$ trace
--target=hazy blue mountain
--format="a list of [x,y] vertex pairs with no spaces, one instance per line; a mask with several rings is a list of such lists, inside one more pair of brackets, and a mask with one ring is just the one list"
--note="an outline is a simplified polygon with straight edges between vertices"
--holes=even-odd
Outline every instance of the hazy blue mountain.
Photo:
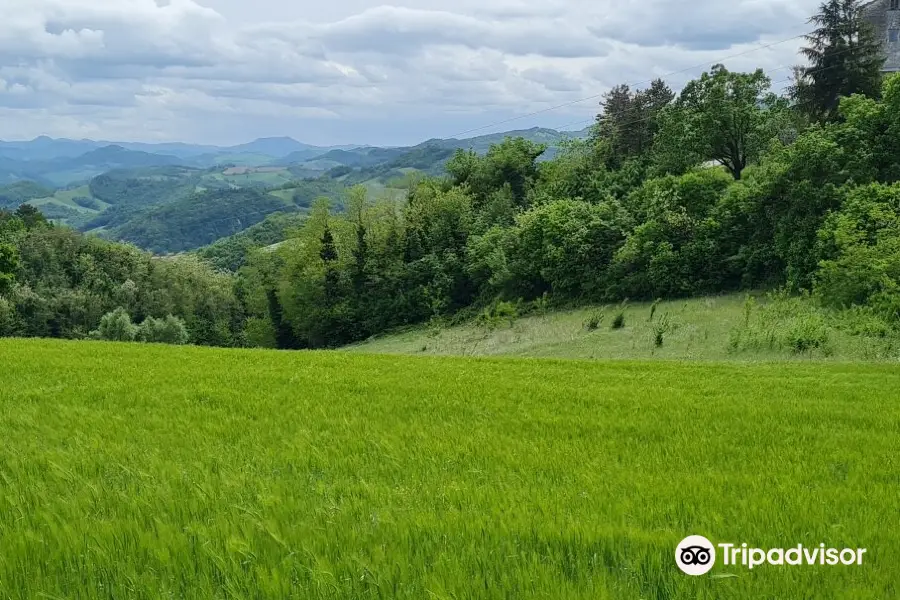
[[89,140],[54,139],[46,136],[42,136],[29,141],[0,141],[0,156],[18,161],[50,160],[62,157],[75,157],[86,153],[105,145],[100,142]]
[[[310,148],[305,150],[294,151],[289,154],[270,163],[273,166],[286,166],[294,164],[301,163],[318,158],[331,151],[327,149],[321,148]],[[333,151],[345,151],[343,150],[330,150]]]
[[151,143],[129,142],[106,142],[105,145],[118,145],[128,150],[159,154],[166,154],[183,159],[189,159],[208,154],[221,152],[222,148],[211,145],[199,145],[175,142],[173,143]]
[[282,157],[294,152],[314,149],[314,147],[297,141],[289,137],[274,137],[272,138],[261,138],[248,143],[230,147],[226,149],[231,152],[239,152],[263,154],[275,157]]
[[289,167],[292,173],[307,176],[324,173],[337,167],[360,170],[379,169],[382,174],[394,169],[415,168],[428,172],[438,172],[449,155],[447,151],[461,148],[484,152],[493,144],[508,136],[521,137],[548,145],[547,158],[554,156],[560,140],[566,137],[584,137],[588,131],[564,132],[541,128],[495,133],[464,139],[434,139],[411,147],[340,146],[322,147],[306,144],[289,137],[261,138],[248,143],[225,147],[182,143],[166,143],[110,142],[90,140],[55,139],[45,136],[26,141],[0,141],[0,185],[26,180],[52,187],[61,187],[86,182],[94,176],[113,169],[176,165],[204,168],[220,166],[251,167]]
[[128,168],[175,165],[183,164],[183,160],[175,156],[130,150],[118,145],[109,145],[70,159],[50,161],[52,164],[69,167],[93,166],[102,167],[106,170],[110,168]]

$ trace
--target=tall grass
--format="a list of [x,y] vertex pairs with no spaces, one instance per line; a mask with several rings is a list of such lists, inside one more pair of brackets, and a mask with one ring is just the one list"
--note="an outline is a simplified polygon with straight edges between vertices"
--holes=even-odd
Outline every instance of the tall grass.
[[781,291],[768,294],[764,302],[759,303],[749,295],[745,301],[742,321],[731,330],[729,338],[729,350],[734,353],[759,352],[778,352],[795,355],[830,357],[839,349],[856,348],[860,359],[884,359],[897,358],[900,345],[900,332],[882,319],[866,310],[858,308],[844,311],[834,311],[823,308],[806,296],[793,296]]
[[[805,364],[749,365],[463,359],[225,350],[119,344],[4,340],[0,350],[0,597],[18,599],[283,598],[548,599],[889,598],[895,596],[900,534],[890,524],[900,509],[897,487],[900,375],[896,367]],[[674,547],[683,537],[696,533],[717,540],[771,547],[803,544],[866,547],[870,561],[860,567],[765,567],[750,572],[717,565],[708,577],[689,578],[674,567]]]

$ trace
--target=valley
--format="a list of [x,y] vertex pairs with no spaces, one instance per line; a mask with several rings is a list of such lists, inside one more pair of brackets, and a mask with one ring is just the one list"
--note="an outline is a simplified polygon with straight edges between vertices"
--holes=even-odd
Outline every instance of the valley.
[[[306,213],[315,198],[326,197],[339,210],[347,188],[361,184],[373,198],[403,199],[411,174],[438,175],[456,150],[464,148],[483,153],[507,136],[521,136],[550,144],[545,158],[553,157],[557,145],[567,138],[578,139],[586,132],[563,133],[537,128],[530,130],[487,135],[465,140],[430,140],[417,146],[400,148],[310,146],[288,138],[267,138],[228,148],[183,144],[112,143],[41,138],[26,142],[0,142],[0,183],[0,209],[12,210],[26,202],[38,208],[51,221],[114,240],[129,242],[159,254],[177,253],[203,246],[246,229],[274,213]],[[186,237],[178,232],[189,228],[206,230],[202,234]],[[248,190],[236,196],[234,190]]]

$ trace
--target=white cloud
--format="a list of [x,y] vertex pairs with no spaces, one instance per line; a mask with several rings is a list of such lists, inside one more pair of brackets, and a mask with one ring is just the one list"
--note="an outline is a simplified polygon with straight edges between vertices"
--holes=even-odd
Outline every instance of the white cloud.
[[[816,1],[736,0],[732,3],[606,0],[590,3],[577,0],[396,0],[392,7],[370,0],[346,0],[340,3],[307,5],[303,21],[288,0],[198,0],[117,0],[0,0],[0,138],[29,137],[41,134],[129,139],[182,139],[225,143],[265,135],[291,135],[315,143],[400,143],[456,133],[455,128],[475,126],[591,96],[620,82],[637,82],[744,51],[751,53],[727,62],[731,68],[778,68],[796,61],[797,41],[762,50],[753,45],[799,33]],[[513,124],[523,127],[558,124],[593,115],[595,99]],[[696,69],[670,77],[674,88],[703,69]]]

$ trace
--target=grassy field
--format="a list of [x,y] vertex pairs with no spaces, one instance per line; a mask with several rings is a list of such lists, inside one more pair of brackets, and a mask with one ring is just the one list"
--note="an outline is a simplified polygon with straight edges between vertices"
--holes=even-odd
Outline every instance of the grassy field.
[[258,185],[275,186],[285,184],[293,180],[293,175],[286,169],[276,172],[270,171],[233,174],[214,173],[205,176],[204,179],[212,180],[220,182],[224,182],[241,187],[257,184]]
[[[827,345],[797,354],[789,343],[761,344],[750,348],[747,343],[734,345],[736,332],[744,328],[747,317],[746,295],[734,295],[661,302],[654,311],[651,303],[631,303],[624,308],[624,327],[614,330],[611,325],[620,308],[615,305],[586,307],[578,309],[555,311],[484,325],[475,320],[457,326],[431,325],[383,336],[349,347],[348,351],[374,353],[476,356],[508,355],[528,357],[599,359],[644,359],[758,361],[806,360],[810,359],[840,361],[900,360],[900,342],[890,337],[852,335],[838,325],[826,323]],[[749,318],[749,329],[760,336],[767,335],[789,337],[792,329],[803,329],[807,322],[797,322],[796,314],[814,321],[824,320],[811,301],[794,298],[789,308],[780,312],[792,315],[786,319],[763,294],[757,294]],[[656,333],[663,318],[670,323],[660,347],[656,345]],[[593,315],[603,315],[595,330],[587,325]]]
[[[900,509],[900,371],[891,366],[808,363],[744,364],[411,357],[329,353],[287,353],[76,342],[0,340],[0,598],[353,598],[468,599],[897,598],[900,533],[892,524]],[[687,534],[766,547],[827,544],[868,549],[864,565],[733,568],[717,565],[708,576],[686,577],[674,565],[674,547]]]
[[[48,204],[55,204],[88,213],[97,213],[110,205],[93,197],[88,185],[81,186],[69,189],[62,189],[55,192],[53,196],[34,200],[28,203],[38,207]],[[77,197],[90,198],[96,202],[98,209],[84,207],[73,201]]]

